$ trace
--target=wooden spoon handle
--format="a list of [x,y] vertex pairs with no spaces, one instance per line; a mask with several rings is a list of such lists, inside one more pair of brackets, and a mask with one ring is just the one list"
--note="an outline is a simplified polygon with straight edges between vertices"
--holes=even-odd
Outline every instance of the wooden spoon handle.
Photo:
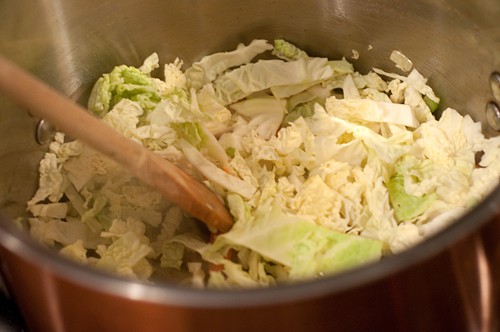
[[220,199],[204,185],[191,177],[169,161],[164,159],[141,145],[123,136],[97,118],[93,116],[80,106],[0,55],[0,92],[19,105],[24,107],[34,114],[45,119],[62,131],[80,140],[97,151],[109,157],[122,165],[143,182],[159,192],[169,201],[174,203],[190,215],[223,232],[229,231],[233,224],[233,219]]

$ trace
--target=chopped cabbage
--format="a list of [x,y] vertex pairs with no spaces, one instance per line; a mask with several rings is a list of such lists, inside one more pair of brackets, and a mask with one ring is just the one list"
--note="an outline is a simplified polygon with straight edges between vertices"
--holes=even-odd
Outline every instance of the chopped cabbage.
[[250,118],[248,125],[261,137],[265,139],[270,139],[277,132],[281,125],[286,111],[286,101],[277,99],[271,96],[267,96],[263,97],[258,97],[238,102],[231,105],[231,109],[235,110],[239,114]]
[[[39,187],[27,205],[31,235],[43,243],[58,248],[61,254],[79,262],[132,278],[155,279],[167,274],[196,287],[257,287],[323,276],[379,260],[383,256],[405,250],[435,233],[467,211],[497,185],[500,175],[500,138],[484,138],[480,124],[452,109],[445,109],[439,119],[433,117],[440,101],[423,76],[414,67],[407,76],[375,69],[366,74],[358,73],[346,58],[334,60],[312,56],[286,40],[278,39],[272,44],[265,40],[255,40],[232,51],[207,55],[184,71],[181,59],[165,64],[162,80],[151,75],[160,66],[158,54],[154,53],[138,68],[124,65],[118,66],[97,81],[89,99],[89,108],[120,133],[175,163],[208,186],[224,200],[235,220],[234,227],[226,234],[207,233],[192,225],[189,216],[128,174],[118,165],[77,141],[66,141],[63,133],[57,133],[39,167]],[[395,64],[410,70],[410,60],[393,52]]]
[[226,105],[231,104],[251,95],[251,94],[269,89],[273,90],[273,94],[279,98],[285,98],[303,91],[315,85],[319,82],[329,79],[333,76],[333,71],[326,58],[300,58],[294,61],[270,60],[261,60],[255,63],[249,63],[230,71],[222,75],[213,82],[217,97]]
[[274,42],[274,47],[272,50],[272,54],[281,59],[290,61],[299,59],[300,58],[306,58],[308,57],[307,53],[302,50],[293,44],[283,39],[276,39]]
[[391,179],[387,185],[389,193],[390,202],[394,210],[395,217],[399,221],[403,221],[410,220],[420,215],[426,211],[432,203],[435,198],[435,194],[418,196],[409,194],[405,191],[404,178],[402,175],[396,174]]
[[138,68],[123,65],[114,68],[111,73],[107,74],[100,78],[94,87],[89,100],[89,109],[100,115],[104,115],[118,103],[121,99],[129,99],[139,103],[143,109],[150,110],[154,108],[157,103],[161,100],[160,96],[160,92],[153,83],[149,76]]
[[186,76],[191,87],[198,89],[204,85],[213,81],[220,75],[230,68],[246,64],[259,54],[272,49],[272,45],[265,40],[254,40],[247,46],[239,44],[236,50],[229,52],[222,52],[203,57],[199,62],[194,63],[191,67],[186,70]]
[[[352,235],[348,235],[315,225],[307,218],[296,215],[285,215],[281,209],[279,200],[258,206],[254,213],[245,220],[238,219],[234,228],[227,233],[218,236],[213,245],[208,248],[203,254],[207,259],[228,247],[242,247],[250,249],[273,262],[282,264],[289,269],[289,274],[291,278],[303,277],[341,270],[372,260],[379,259],[381,251],[381,241],[374,240]],[[240,204],[244,204],[240,198]]]

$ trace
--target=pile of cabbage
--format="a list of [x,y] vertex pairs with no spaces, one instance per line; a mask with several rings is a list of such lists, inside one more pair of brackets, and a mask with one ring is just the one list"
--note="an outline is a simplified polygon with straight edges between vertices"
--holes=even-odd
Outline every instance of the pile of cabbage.
[[207,55],[184,71],[180,58],[164,66],[164,80],[153,75],[160,66],[157,54],[150,55],[139,68],[122,65],[103,75],[95,84],[87,107],[107,124],[126,136],[176,164],[204,183],[221,197],[234,217],[234,227],[224,235],[211,230],[211,235],[184,227],[187,216],[179,209],[126,173],[121,167],[77,141],[68,141],[58,132],[40,164],[39,189],[28,203],[30,231],[35,238],[77,261],[125,276],[144,280],[151,279],[165,271],[189,271],[183,283],[201,287],[242,287],[265,286],[329,274],[374,261],[414,245],[448,224],[484,197],[499,180],[500,138],[485,138],[478,123],[452,109],[444,109],[438,121],[434,116],[439,100],[417,69],[396,74],[375,68],[367,74],[358,73],[345,58],[335,60],[312,56],[281,38],[272,44],[265,40],[255,40],[232,51]]

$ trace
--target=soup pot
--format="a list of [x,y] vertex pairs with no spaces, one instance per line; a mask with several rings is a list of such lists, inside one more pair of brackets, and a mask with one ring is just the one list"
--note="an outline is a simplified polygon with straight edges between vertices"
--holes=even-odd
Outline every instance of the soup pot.
[[[495,188],[486,199],[452,225],[412,248],[378,262],[325,278],[263,289],[239,290],[204,290],[188,288],[168,282],[155,284],[126,280],[73,263],[37,243],[17,227],[14,220],[25,215],[25,203],[36,190],[38,164],[47,147],[51,126],[4,99],[0,99],[0,250],[1,272],[9,293],[19,307],[30,331],[429,331],[486,331],[498,329],[500,313],[500,187]],[[391,71],[395,67],[388,57],[395,49],[406,55],[442,97],[443,105],[455,108],[481,122],[486,135],[496,135],[500,127],[500,85],[497,72],[500,68],[500,6],[499,0],[309,0],[256,0],[240,1],[222,0],[190,1],[74,0],[2,0],[0,4],[0,52],[63,93],[84,104],[92,85],[99,76],[120,64],[139,65],[151,52],[157,52],[163,61],[172,61],[179,56],[187,65],[210,53],[232,49],[239,43],[258,38],[284,38],[298,45],[312,55],[349,58],[360,72],[376,67]],[[359,60],[350,59],[354,49],[360,54]]]

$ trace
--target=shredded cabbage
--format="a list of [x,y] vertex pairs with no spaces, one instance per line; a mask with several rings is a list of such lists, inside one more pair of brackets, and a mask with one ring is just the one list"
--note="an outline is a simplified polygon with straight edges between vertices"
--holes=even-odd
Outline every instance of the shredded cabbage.
[[[187,222],[188,216],[125,172],[121,167],[77,141],[66,141],[62,133],[57,134],[40,164],[39,188],[27,205],[31,234],[43,243],[56,247],[63,255],[79,262],[132,278],[155,279],[167,274],[196,287],[258,287],[328,275],[374,261],[412,246],[440,230],[480,201],[498,182],[500,174],[500,138],[486,138],[481,132],[480,124],[452,109],[444,109],[439,120],[432,115],[441,102],[423,76],[414,67],[407,76],[374,69],[365,75],[357,72],[345,58],[333,60],[311,56],[287,40],[279,39],[272,44],[265,40],[255,40],[232,51],[207,55],[184,71],[182,60],[176,59],[164,67],[164,80],[151,76],[159,66],[159,57],[155,52],[139,67],[119,65],[96,82],[89,101],[89,109],[122,134],[175,163],[202,181],[224,200],[235,220],[235,226],[225,234],[213,233],[209,236]],[[395,64],[410,60],[396,52]]]

